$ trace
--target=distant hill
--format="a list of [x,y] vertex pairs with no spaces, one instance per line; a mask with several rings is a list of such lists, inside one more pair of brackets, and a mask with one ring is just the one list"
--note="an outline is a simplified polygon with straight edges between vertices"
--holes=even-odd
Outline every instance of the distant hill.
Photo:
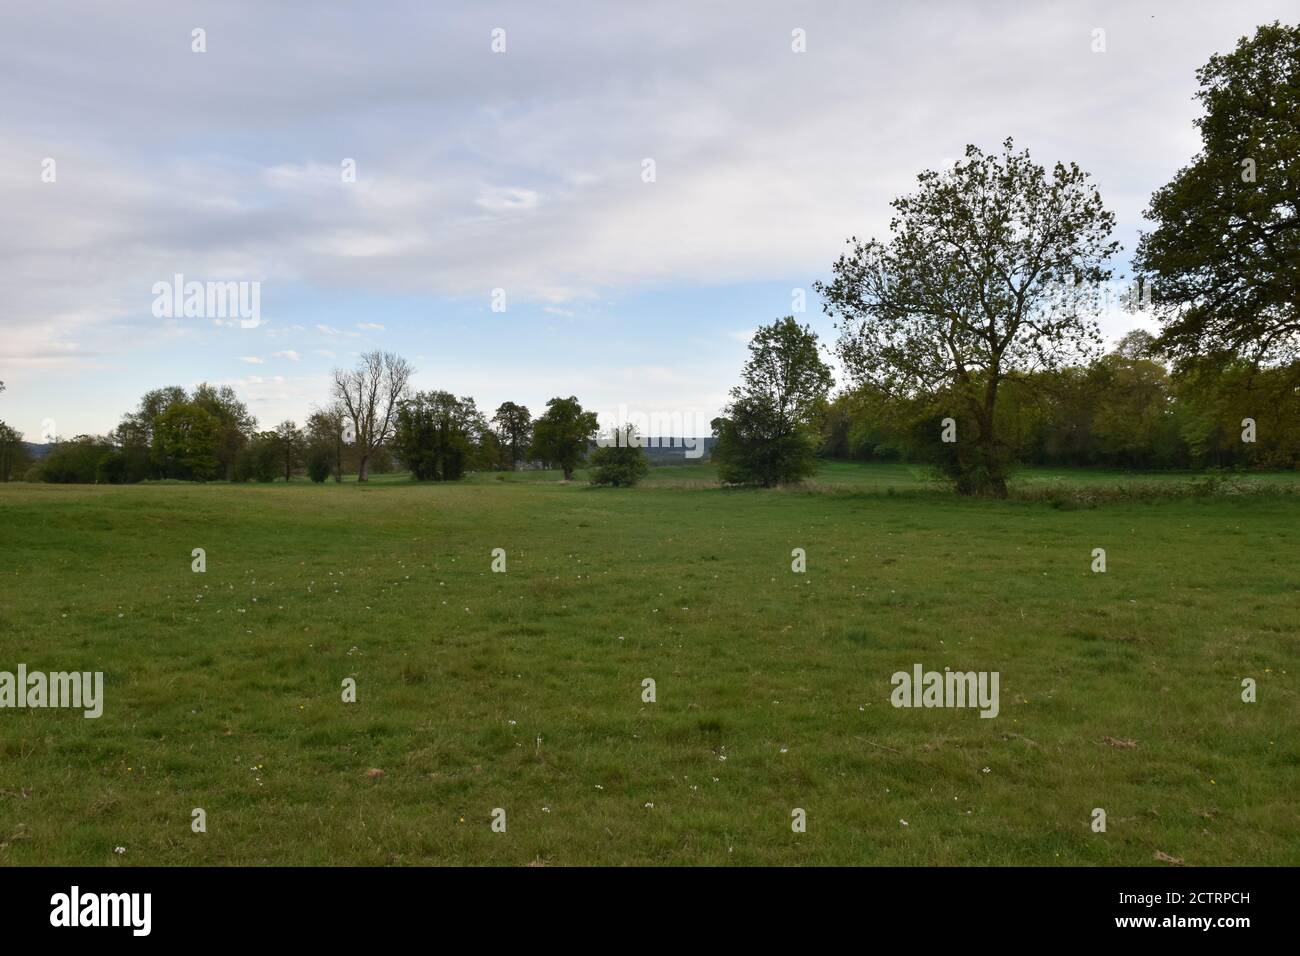
[[[642,448],[651,465],[689,464],[707,460],[716,439],[710,437],[693,440],[694,449],[683,448],[683,439],[677,438],[648,439],[655,444]],[[688,450],[693,457],[687,457]]]
[[35,460],[40,460],[47,456],[50,451],[54,446],[52,443],[34,443],[25,441],[23,443],[30,456]]

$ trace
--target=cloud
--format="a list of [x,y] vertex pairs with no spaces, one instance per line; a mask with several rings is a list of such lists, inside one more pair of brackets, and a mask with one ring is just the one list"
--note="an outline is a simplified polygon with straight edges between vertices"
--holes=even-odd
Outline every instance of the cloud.
[[291,350],[285,350],[273,353],[273,357],[286,359],[293,362],[299,362],[302,356],[297,351]]
[[[279,37],[301,27],[302,7],[229,3],[207,28],[216,41],[203,56],[161,46],[150,24],[170,8],[145,3],[129,12],[84,10],[70,29],[53,32],[46,17],[20,10],[8,18],[0,54],[32,82],[0,124],[4,170],[0,192],[11,226],[0,243],[14,277],[0,287],[17,321],[110,299],[138,311],[151,282],[177,271],[209,278],[247,278],[389,292],[466,296],[506,287],[513,300],[561,304],[619,286],[733,282],[823,273],[846,236],[883,231],[892,197],[911,186],[916,172],[977,142],[988,146],[1013,133],[1042,160],[1077,159],[1096,174],[1131,235],[1148,194],[1195,150],[1193,71],[1212,52],[1286,8],[1282,3],[1195,4],[1197,15],[1157,21],[1115,2],[1082,13],[1009,4],[907,8],[887,17],[852,3],[829,3],[799,11],[809,50],[792,53],[788,7],[772,2],[748,5],[742,19],[727,5],[677,4],[615,15],[577,2],[541,11],[522,3],[504,4],[514,42],[505,57],[487,53],[480,13],[404,9],[402,16],[334,17],[313,24],[303,51],[286,56]],[[1108,24],[1109,53],[1089,50],[1094,19]],[[59,159],[58,184],[39,182],[39,157]],[[357,158],[357,182],[343,182],[340,163]],[[655,159],[657,181],[642,182],[641,161]]]
[[480,207],[494,213],[505,213],[528,212],[537,209],[539,204],[539,195],[535,190],[513,187],[482,188],[476,201]]
[[243,356],[240,360],[248,364],[259,365],[264,364],[264,359],[257,356]]
[[354,338],[359,337],[359,333],[352,332],[336,328],[326,324],[317,324],[316,329],[330,337],[350,337]]
[[364,330],[376,330],[381,331],[385,329],[384,325],[377,323],[357,323],[357,328]]
[[[317,15],[313,5],[236,0],[203,9],[210,50],[190,53],[186,5],[150,0],[130,5],[64,5],[68,17],[50,17],[47,3],[7,9],[0,47],[8,98],[0,120],[0,303],[0,358],[8,367],[76,372],[114,359],[134,371],[258,349],[247,336],[306,325],[344,349],[370,327],[330,304],[352,295],[370,307],[392,299],[419,304],[437,329],[437,308],[449,300],[487,303],[492,289],[506,289],[511,309],[531,303],[568,320],[574,303],[597,304],[660,289],[679,294],[751,283],[807,284],[825,275],[847,236],[885,233],[893,197],[914,187],[916,173],[976,143],[988,148],[1011,134],[1040,161],[1075,160],[1094,174],[1130,254],[1148,197],[1197,151],[1195,69],[1263,22],[1294,19],[1293,0],[1189,1],[1182,16],[1153,18],[1139,6],[1111,0],[1082,7],[1002,2],[880,6],[835,0],[795,7],[773,0],[726,4],[670,3],[609,8],[578,0],[494,5],[494,16],[510,27],[510,53],[492,55],[481,9],[404,4],[378,12]],[[152,319],[151,286],[178,273],[198,279],[260,281],[264,327],[255,333],[230,321]],[[478,342],[496,354],[487,382],[524,373],[538,357],[501,355],[498,329]],[[701,341],[727,348],[727,329],[762,319],[721,315],[699,333]],[[1108,53],[1091,53],[1091,31],[1107,29]],[[807,30],[807,53],[791,52],[792,27]],[[41,182],[41,160],[57,160],[57,181]],[[567,345],[576,323],[558,323],[557,347]],[[345,158],[356,159],[356,182],[341,176]],[[655,160],[656,181],[642,180],[644,158]],[[553,375],[579,374],[559,357]]]

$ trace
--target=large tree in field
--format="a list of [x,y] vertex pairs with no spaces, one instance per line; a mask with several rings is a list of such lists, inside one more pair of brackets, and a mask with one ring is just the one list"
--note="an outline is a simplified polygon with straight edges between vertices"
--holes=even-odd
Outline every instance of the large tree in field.
[[338,369],[334,372],[334,397],[342,405],[349,423],[353,426],[358,457],[358,481],[368,481],[370,461],[377,449],[392,437],[400,405],[407,397],[409,378],[414,371],[406,360],[392,353],[373,351],[362,355],[356,368],[350,371]]
[[501,404],[496,410],[492,422],[496,427],[501,443],[508,449],[511,469],[515,467],[526,452],[532,440],[532,418],[528,407],[507,401]]
[[594,412],[585,411],[574,395],[567,398],[554,398],[547,402],[547,410],[534,424],[533,452],[535,456],[559,465],[563,472],[564,480],[572,480],[574,469],[584,460],[588,446],[594,438],[598,428],[598,415]]
[[742,372],[742,384],[731,390],[731,402],[722,415],[711,423],[716,441],[711,454],[726,484],[748,484],[766,487],[796,481],[815,472],[815,454],[828,391],[834,383],[832,373],[820,356],[817,335],[808,327],[799,325],[791,315],[758,329],[749,343],[750,356]]
[[1199,99],[1206,113],[1195,121],[1202,137],[1202,150],[1154,195],[1145,214],[1157,227],[1141,237],[1135,261],[1139,274],[1151,283],[1153,306],[1163,325],[1162,348],[1181,364],[1202,356],[1290,361],[1300,353],[1300,28],[1276,24],[1260,27],[1253,38],[1243,38],[1232,53],[1214,56],[1198,71]]
[[848,240],[852,250],[833,265],[833,282],[815,284],[840,331],[838,350],[846,370],[859,383],[904,396],[940,392],[950,395],[975,428],[974,451],[957,483],[959,491],[1006,495],[1004,449],[994,426],[999,388],[1007,377],[1056,366],[1067,359],[1094,351],[1101,339],[1094,319],[1102,286],[1113,275],[1104,263],[1120,247],[1109,239],[1115,220],[1080,167],[1057,163],[1050,173],[1006,139],[1000,154],[988,154],[968,145],[964,158],[945,172],[926,171],[918,176],[919,190],[894,200],[889,242]]

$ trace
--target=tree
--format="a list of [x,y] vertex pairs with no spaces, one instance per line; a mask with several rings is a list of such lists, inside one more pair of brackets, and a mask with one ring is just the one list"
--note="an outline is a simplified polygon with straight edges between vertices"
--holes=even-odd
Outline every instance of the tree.
[[1120,246],[1108,241],[1115,219],[1078,165],[1057,163],[1050,174],[1006,139],[1001,155],[987,155],[972,145],[947,173],[927,171],[918,176],[919,190],[894,200],[890,243],[849,241],[852,251],[836,260],[832,283],[815,285],[841,332],[837,351],[854,380],[905,395],[948,389],[975,427],[974,450],[958,490],[1005,496],[1005,451],[996,431],[997,397],[1004,380],[1040,368],[1053,368],[1070,355],[1095,351],[1101,338],[1091,314],[1097,313],[1100,285],[1113,275],[1103,264]]
[[281,472],[284,452],[281,437],[274,431],[255,433],[240,450],[236,460],[235,480],[242,481],[255,480],[262,483],[272,483]]
[[291,481],[293,469],[301,460],[301,456],[305,437],[294,421],[286,420],[279,424],[273,433],[279,461],[282,463],[285,482]]
[[352,437],[349,433],[346,417],[346,412],[341,403],[336,402],[327,408],[314,411],[309,417],[306,428],[307,440],[309,447],[309,465],[311,460],[324,460],[328,462],[336,483],[341,483],[344,465],[344,451],[348,438]]
[[[1243,358],[1225,365],[1217,360],[1201,360],[1185,366],[1174,382],[1174,406],[1182,410],[1178,424],[1194,465],[1223,468],[1256,467],[1294,469],[1300,464],[1300,390],[1295,387],[1295,367],[1259,368]],[[1243,420],[1253,419],[1256,434],[1253,442],[1243,441]]]
[[187,401],[187,393],[182,386],[169,386],[163,388],[151,390],[142,397],[136,412],[128,417],[134,420],[145,432],[150,442],[152,442],[154,421],[172,405]]
[[588,446],[592,441],[598,428],[598,418],[596,413],[583,410],[575,396],[564,398],[556,397],[547,402],[547,411],[534,423],[532,455],[559,465],[566,481],[572,480],[574,470],[584,459]]
[[517,467],[532,440],[532,418],[528,407],[507,401],[501,404],[496,410],[492,422],[496,427],[501,443],[509,450],[510,468]]
[[155,419],[153,433],[153,447],[155,459],[159,462],[166,477],[205,481],[215,479],[218,467],[217,450],[221,428],[219,420],[205,409],[192,403],[183,401],[173,403]]
[[218,476],[227,479],[233,476],[235,460],[239,451],[257,428],[257,422],[230,386],[213,386],[202,382],[194,390],[189,400],[194,404],[206,410],[216,418],[220,427],[216,451]]
[[1206,111],[1197,121],[1203,148],[1170,182],[1155,193],[1145,214],[1157,227],[1141,237],[1134,262],[1140,276],[1152,283],[1152,306],[1162,325],[1161,347],[1181,365],[1199,355],[1242,356],[1254,361],[1293,360],[1300,349],[1300,163],[1300,28],[1275,24],[1259,27],[1253,38],[1242,38],[1233,53],[1214,56],[1196,73],[1201,87],[1196,96]]
[[1090,433],[1096,458],[1108,464],[1129,468],[1147,468],[1169,463],[1161,460],[1170,454],[1170,444],[1177,442],[1171,413],[1167,371],[1163,365],[1143,355],[1144,340],[1125,337],[1112,353],[1099,359],[1090,370],[1088,376],[1091,399]]
[[496,471],[511,470],[515,467],[510,450],[502,441],[499,435],[489,427],[485,427],[487,422],[480,434],[475,458],[479,467]]
[[145,392],[135,411],[125,414],[115,432],[115,438],[129,461],[128,470],[131,474],[131,480],[142,480],[152,477],[166,477],[165,465],[156,458],[154,448],[154,430],[156,420],[173,405],[186,402],[189,397],[182,386],[169,386]]
[[487,427],[472,398],[458,398],[446,391],[419,392],[403,403],[398,412],[394,443],[398,454],[417,480],[459,480],[474,459],[478,438]]
[[730,391],[732,400],[721,417],[712,422],[716,442],[712,454],[724,483],[769,487],[798,480],[813,473],[827,394],[834,382],[830,370],[820,357],[817,335],[808,327],[798,325],[791,315],[760,328],[752,338],[741,384]]
[[118,449],[121,460],[114,465],[114,474],[124,483],[133,483],[145,480],[157,472],[151,445],[152,424],[146,429],[134,415],[127,414],[122,420],[112,434],[112,439]]
[[358,453],[358,481],[368,481],[371,460],[380,446],[391,438],[395,427],[398,409],[407,396],[409,379],[413,370],[407,361],[393,353],[374,351],[362,355],[356,368],[350,371],[336,369],[334,373],[334,396],[342,405],[355,434],[355,441]]
[[0,482],[10,482],[14,476],[23,474],[31,464],[31,458],[21,433],[0,421]]
[[634,425],[629,424],[623,427],[622,435],[616,430],[612,433],[610,443],[597,448],[591,455],[592,476],[590,484],[632,487],[647,474],[649,466]]

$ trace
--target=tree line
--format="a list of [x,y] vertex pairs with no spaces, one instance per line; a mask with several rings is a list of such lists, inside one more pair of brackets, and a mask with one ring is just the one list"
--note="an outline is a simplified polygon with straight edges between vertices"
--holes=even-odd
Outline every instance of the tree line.
[[[524,404],[502,402],[489,420],[472,399],[443,391],[410,391],[409,380],[414,370],[398,354],[376,351],[362,355],[355,369],[335,371],[330,403],[313,411],[303,427],[290,420],[264,431],[231,387],[201,384],[189,391],[179,385],[150,390],[111,433],[56,441],[49,453],[18,475],[28,480],[67,483],[132,483],[151,480],[270,482],[306,474],[313,482],[342,481],[345,474],[355,474],[360,482],[402,466],[417,480],[454,481],[476,470],[509,470],[530,464],[561,469],[567,481],[587,458],[598,427],[597,414],[583,408],[576,397],[555,397],[536,420]],[[621,449],[599,449],[591,456],[599,483],[630,484],[644,474],[645,464]],[[13,440],[0,447],[0,456],[23,445],[16,431]],[[5,481],[16,477],[17,461],[5,473]]]

